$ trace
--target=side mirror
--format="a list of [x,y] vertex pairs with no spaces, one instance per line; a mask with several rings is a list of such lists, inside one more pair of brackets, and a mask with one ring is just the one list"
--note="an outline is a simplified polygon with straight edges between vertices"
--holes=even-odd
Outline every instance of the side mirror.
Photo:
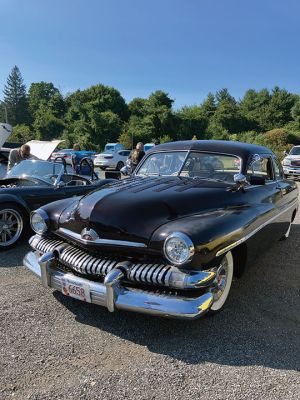
[[54,185],[56,189],[62,188],[62,187],[66,186],[65,182],[61,181],[58,182],[58,183]]
[[129,171],[127,166],[125,166],[121,168],[120,171],[122,175],[127,176],[129,175]]
[[240,174],[235,174],[234,177],[234,181],[238,186],[242,186],[242,187],[246,185],[247,183],[248,185],[248,183],[247,179],[245,175],[238,173]]

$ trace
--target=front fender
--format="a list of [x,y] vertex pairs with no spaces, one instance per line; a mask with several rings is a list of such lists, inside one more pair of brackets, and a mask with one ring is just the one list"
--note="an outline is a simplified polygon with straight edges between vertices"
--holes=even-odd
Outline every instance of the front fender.
[[4,203],[8,203],[18,205],[22,207],[28,214],[30,213],[30,209],[26,202],[20,197],[12,194],[0,194],[0,205]]
[[216,210],[179,219],[160,226],[152,235],[150,243],[150,247],[157,250],[163,248],[163,244],[168,235],[174,232],[182,232],[189,236],[193,242],[195,247],[195,254],[190,264],[191,267],[196,267],[200,265],[206,265],[210,263],[219,256],[225,253],[227,249],[232,248],[245,241],[247,237],[266,221],[272,217],[275,213],[274,207],[269,204],[264,204],[256,207],[244,206],[220,210]]
[[82,197],[83,196],[73,196],[75,197],[68,198],[50,203],[40,208],[46,212],[49,218],[50,224],[50,230],[57,230],[59,226],[59,221],[60,217],[64,211],[66,209],[74,204],[78,204],[78,203]]

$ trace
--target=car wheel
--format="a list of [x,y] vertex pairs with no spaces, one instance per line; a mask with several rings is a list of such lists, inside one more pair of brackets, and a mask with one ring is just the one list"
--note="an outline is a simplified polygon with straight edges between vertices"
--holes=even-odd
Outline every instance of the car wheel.
[[122,170],[120,169],[124,167],[124,163],[121,161],[120,160],[117,164],[116,168],[118,171]]
[[17,206],[8,204],[2,204],[0,207],[0,251],[6,250],[14,246],[21,240],[24,235],[24,222],[25,218],[24,214],[21,209]]
[[213,314],[219,312],[223,307],[229,295],[232,283],[233,277],[234,267],[234,263],[233,256],[231,250],[225,254],[218,266],[214,268],[214,272],[216,273],[215,286],[213,290],[213,303],[209,312],[209,314]]

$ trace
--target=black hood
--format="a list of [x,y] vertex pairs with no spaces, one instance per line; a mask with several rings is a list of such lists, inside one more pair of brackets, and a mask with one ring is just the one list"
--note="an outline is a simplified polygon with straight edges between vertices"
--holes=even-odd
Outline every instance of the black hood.
[[147,243],[153,232],[160,226],[170,221],[197,213],[222,207],[228,202],[230,196],[231,204],[235,195],[231,191],[225,190],[230,186],[226,183],[207,180],[176,177],[150,177],[145,178],[135,177],[111,184],[87,195],[81,199],[76,209],[70,210],[65,210],[60,219],[60,227],[67,228],[79,234],[86,227],[94,229],[102,238],[111,239],[119,239],[121,235],[123,240],[129,240]]

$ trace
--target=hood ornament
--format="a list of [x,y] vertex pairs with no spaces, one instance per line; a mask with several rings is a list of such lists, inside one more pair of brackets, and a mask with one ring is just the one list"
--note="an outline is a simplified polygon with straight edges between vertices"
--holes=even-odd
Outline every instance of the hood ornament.
[[82,230],[81,235],[81,239],[89,241],[94,241],[98,239],[100,239],[99,238],[98,234],[92,229],[86,228]]

